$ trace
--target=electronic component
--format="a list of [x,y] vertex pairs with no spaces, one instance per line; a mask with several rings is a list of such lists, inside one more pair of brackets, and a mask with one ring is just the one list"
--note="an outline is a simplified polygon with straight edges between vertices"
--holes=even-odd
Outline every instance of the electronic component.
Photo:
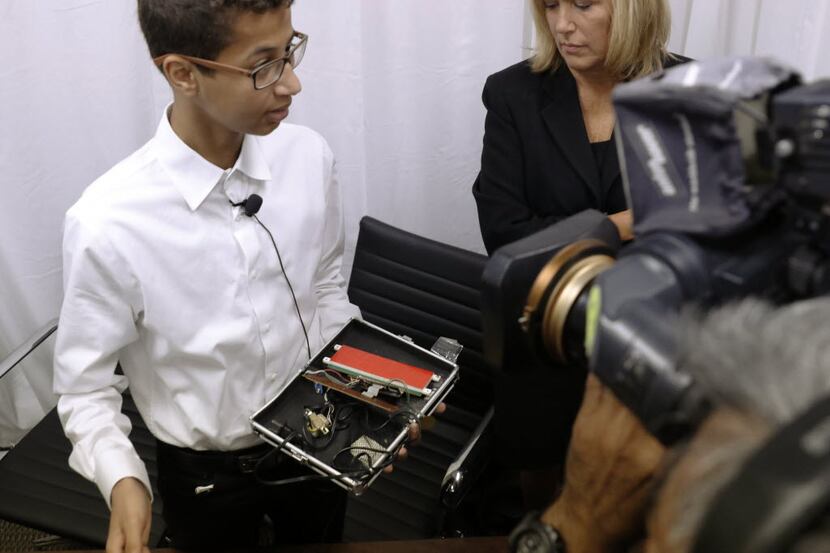
[[419,396],[429,396],[433,391],[427,387],[432,382],[441,380],[434,372],[368,352],[350,346],[334,344],[335,353],[330,357],[324,357],[323,362],[327,367],[358,378],[389,387],[396,387],[408,393]]
[[353,442],[349,449],[353,457],[367,468],[369,468],[386,453],[385,447],[369,436],[363,435]]
[[307,408],[305,410],[306,428],[312,437],[317,438],[328,435],[331,430],[332,424],[331,419],[327,416]]
[[[394,403],[375,398],[368,397],[358,390],[338,383],[334,380],[307,370],[302,376],[307,380],[325,387],[328,389],[332,389],[342,394],[360,401],[371,405],[376,408],[391,414],[399,410],[398,405]],[[385,390],[381,390],[380,395]]]
[[372,384],[361,394],[369,398],[376,398],[378,395],[382,387],[378,384]]

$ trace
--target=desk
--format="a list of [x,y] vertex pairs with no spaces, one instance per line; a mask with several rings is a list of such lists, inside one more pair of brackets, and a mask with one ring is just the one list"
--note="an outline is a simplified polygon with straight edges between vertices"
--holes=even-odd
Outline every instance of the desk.
[[[370,542],[323,545],[318,544],[312,545],[259,549],[250,549],[251,553],[263,553],[267,551],[272,551],[282,553],[508,553],[506,537],[485,537],[477,538],[434,540]],[[153,553],[179,553],[172,549],[154,549]],[[74,551],[72,552],[52,552],[55,553],[104,553],[100,551]],[[245,550],[237,550],[237,553],[244,553]]]

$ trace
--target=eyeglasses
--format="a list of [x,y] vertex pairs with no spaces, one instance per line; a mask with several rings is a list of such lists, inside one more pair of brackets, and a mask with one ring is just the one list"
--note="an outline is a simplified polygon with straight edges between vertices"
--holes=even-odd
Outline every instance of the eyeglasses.
[[302,60],[305,52],[308,39],[308,35],[296,31],[293,36],[286,56],[268,62],[251,70],[196,57],[179,54],[165,54],[154,59],[154,63],[159,66],[171,55],[176,55],[193,63],[211,69],[240,73],[252,78],[255,90],[259,90],[269,87],[281,79],[286,63],[290,63],[295,70]]

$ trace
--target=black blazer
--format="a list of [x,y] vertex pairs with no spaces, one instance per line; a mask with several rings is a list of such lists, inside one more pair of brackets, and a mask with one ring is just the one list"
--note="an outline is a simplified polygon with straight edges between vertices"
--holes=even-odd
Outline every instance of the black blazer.
[[[627,209],[615,143],[608,148],[601,168],[597,167],[584,124],[574,77],[564,63],[556,72],[532,73],[528,62],[524,61],[489,76],[484,87],[482,98],[487,111],[480,172],[473,187],[484,245],[489,253],[506,244],[527,236],[564,218],[590,208],[610,214]],[[665,65],[669,67],[687,59],[668,59]]]

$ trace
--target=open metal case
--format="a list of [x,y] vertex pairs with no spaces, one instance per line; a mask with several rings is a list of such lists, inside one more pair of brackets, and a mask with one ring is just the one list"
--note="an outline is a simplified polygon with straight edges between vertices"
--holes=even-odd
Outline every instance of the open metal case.
[[[440,338],[431,351],[414,344],[407,338],[395,335],[373,324],[352,318],[306,365],[284,390],[253,415],[250,420],[255,432],[276,448],[356,495],[362,493],[379,475],[406,439],[410,421],[430,415],[456,384],[459,369],[455,361],[462,347],[452,339]],[[417,395],[399,390],[400,398],[368,398],[359,390],[349,390],[323,378],[329,367],[326,363],[335,353],[339,345],[350,346],[372,354],[430,371],[436,375],[427,387],[427,395]],[[309,436],[307,412],[329,403],[336,405],[332,419],[332,434],[319,441]]]

